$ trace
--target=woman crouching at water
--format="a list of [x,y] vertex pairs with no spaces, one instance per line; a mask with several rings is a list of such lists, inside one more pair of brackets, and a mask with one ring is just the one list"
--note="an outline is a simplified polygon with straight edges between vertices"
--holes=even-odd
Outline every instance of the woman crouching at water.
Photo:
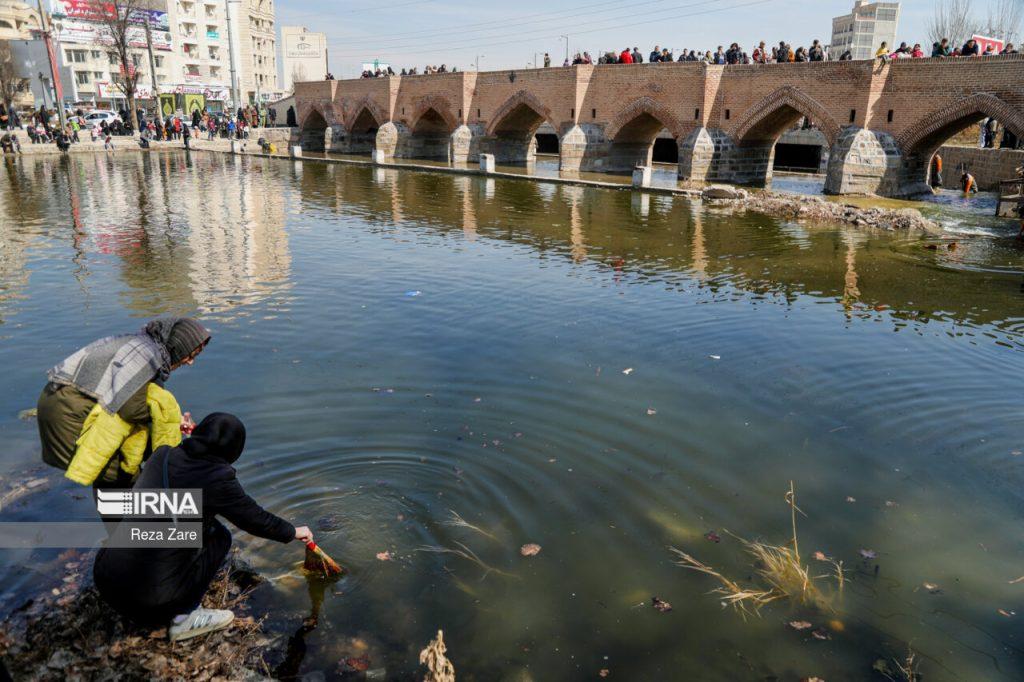
[[184,365],[191,365],[210,340],[210,333],[198,322],[189,318],[166,317],[151,321],[138,333],[106,337],[90,344],[68,357],[48,372],[49,383],[44,387],[36,406],[43,462],[65,471],[66,477],[82,485],[96,484],[105,487],[129,487],[149,451],[162,445],[177,446],[181,441],[181,434],[193,426],[189,415],[183,416],[176,398],[163,387],[171,372]]
[[242,530],[256,536],[285,543],[298,539],[304,542],[313,539],[309,527],[297,527],[264,509],[244,491],[231,464],[241,456],[245,441],[245,427],[237,417],[223,413],[213,413],[205,418],[179,447],[162,447],[153,454],[135,484],[136,488],[202,489],[202,549],[155,548],[100,549],[94,567],[95,584],[103,598],[121,614],[138,623],[151,626],[169,623],[169,637],[174,642],[226,628],[234,618],[232,611],[200,608],[201,600],[228,553],[232,540],[231,532],[215,517],[220,515]]

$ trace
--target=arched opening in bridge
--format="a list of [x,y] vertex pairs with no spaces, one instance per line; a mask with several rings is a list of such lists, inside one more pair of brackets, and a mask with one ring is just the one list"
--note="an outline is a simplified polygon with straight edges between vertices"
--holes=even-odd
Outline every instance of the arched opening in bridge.
[[554,127],[545,122],[540,126],[535,134],[536,154],[556,156],[560,153],[560,144],[558,134]]
[[489,147],[497,162],[509,164],[525,164],[535,161],[538,142],[536,136],[538,130],[545,120],[544,116],[527,103],[520,103],[505,114],[494,127]]
[[[1012,169],[1007,170],[1002,178],[991,159],[995,159],[993,150],[1001,148],[1023,148],[1022,136],[1024,132],[1013,128],[979,110],[938,126],[904,151],[905,188],[908,194],[926,194],[930,191],[945,189],[957,192],[962,192],[961,179],[965,171],[971,174],[979,191],[998,191],[1000,181],[1012,179]],[[942,158],[942,172],[938,172],[936,153]]]
[[[656,146],[660,152],[659,157],[666,158],[666,146],[675,147],[675,162],[678,162],[678,143],[667,130],[663,122],[649,112],[643,112],[625,124],[614,134],[608,154],[607,170],[614,172],[630,172],[637,165],[649,165],[653,162]],[[668,138],[660,137],[667,133]]]
[[756,186],[789,189],[802,193],[819,194],[823,192],[830,145],[827,136],[809,114],[789,104],[782,104],[757,120],[736,142],[736,149],[732,159],[732,173],[737,182]]
[[429,108],[416,121],[409,136],[407,157],[411,158],[445,160],[449,160],[450,156],[452,127],[440,113],[433,108]]
[[380,125],[369,109],[364,107],[354,121],[348,135],[348,145],[347,152],[353,154],[371,154],[376,146],[376,134]]
[[325,151],[326,145],[326,134],[327,124],[326,120],[318,110],[313,109],[306,117],[303,121],[300,133],[300,145],[304,151],[317,152],[321,152]]
[[669,164],[675,166],[679,163],[679,149],[677,141],[674,139],[669,130],[664,128],[656,135],[652,152],[652,162],[656,164]]

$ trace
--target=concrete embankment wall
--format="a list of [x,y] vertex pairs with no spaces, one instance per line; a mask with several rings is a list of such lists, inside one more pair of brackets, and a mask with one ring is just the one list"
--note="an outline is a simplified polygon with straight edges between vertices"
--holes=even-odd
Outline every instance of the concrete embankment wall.
[[981,190],[997,190],[999,181],[1012,179],[1016,176],[1015,169],[1024,165],[1024,150],[994,149],[960,146],[944,146],[939,150],[943,160],[945,185],[953,186],[960,172],[961,165],[966,164],[969,171],[976,179]]
[[[256,142],[262,137],[274,145],[280,153],[287,153],[292,129],[284,127],[253,129],[248,140],[237,141],[240,148],[243,144],[247,151],[257,152],[261,150]],[[21,146],[21,152],[25,155],[44,155],[61,154],[55,143],[32,144],[26,133],[20,130],[15,133]],[[103,140],[90,141],[88,132],[83,131],[80,135],[81,142],[72,144],[67,153],[71,154],[86,153],[104,153],[104,144]],[[218,137],[211,141],[207,141],[205,133],[191,139],[190,143],[192,148],[230,152],[230,140]],[[112,136],[113,152],[140,151],[137,137],[131,136]],[[184,148],[184,143],[180,140],[151,142],[151,149],[161,149]]]

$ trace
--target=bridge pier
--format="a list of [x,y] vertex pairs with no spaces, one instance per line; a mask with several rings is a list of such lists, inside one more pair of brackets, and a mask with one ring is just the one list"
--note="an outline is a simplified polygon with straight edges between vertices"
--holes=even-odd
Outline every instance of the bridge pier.
[[497,164],[528,165],[536,161],[536,139],[532,133],[528,137],[521,135],[496,133],[481,140],[481,150],[493,155]]
[[726,178],[725,168],[728,155],[733,151],[732,140],[721,130],[700,127],[693,131],[679,143],[678,175],[680,179],[697,183]]
[[389,121],[378,129],[375,136],[374,149],[382,152],[386,160],[391,160],[397,156],[401,158],[408,152],[410,132],[404,124]]
[[455,163],[468,163],[479,160],[481,141],[483,137],[483,131],[481,126],[477,124],[470,125],[462,124],[453,131],[450,137],[450,160]]
[[[829,157],[825,188],[826,194],[876,194],[884,196],[905,196],[914,192],[914,188],[902,186],[906,175],[903,169],[903,160],[899,148],[891,135],[849,125],[841,131],[839,138],[829,151]],[[921,183],[923,191],[930,191],[924,183],[922,174]]]

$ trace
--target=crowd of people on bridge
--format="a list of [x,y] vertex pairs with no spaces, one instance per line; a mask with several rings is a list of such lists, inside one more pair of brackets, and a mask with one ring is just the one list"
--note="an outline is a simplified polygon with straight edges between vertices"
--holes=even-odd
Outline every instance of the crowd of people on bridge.
[[[683,48],[677,56],[673,50],[656,45],[646,58],[637,46],[627,47],[620,52],[607,51],[597,59],[597,64],[628,64],[680,62],[699,62],[718,65],[819,62],[826,61],[851,61],[853,57],[850,48],[837,53],[819,40],[814,40],[809,48],[801,46],[794,49],[790,43],[781,40],[777,46],[768,47],[763,40],[749,52],[742,49],[738,43],[732,43],[727,49],[720,44],[715,51],[705,51]],[[919,42],[911,46],[904,42],[894,50],[883,41],[876,53],[876,58],[886,60],[909,58],[930,58],[987,56],[1018,54],[1017,50],[1012,43],[1008,43],[998,53],[990,44],[983,52],[976,41],[970,39],[961,47],[951,48],[948,38],[934,43],[930,53],[925,52]],[[595,63],[590,52],[576,52],[571,62],[566,61],[565,66]],[[551,66],[550,59],[545,55],[545,67]]]
[[[402,68],[399,74],[397,74],[390,65],[377,66],[373,69],[364,69],[359,77],[364,79],[373,78],[380,78],[398,75],[404,76],[420,75],[419,67]],[[445,63],[439,66],[427,65],[423,68],[422,74],[428,74],[458,73],[458,70],[456,66],[448,67]]]

